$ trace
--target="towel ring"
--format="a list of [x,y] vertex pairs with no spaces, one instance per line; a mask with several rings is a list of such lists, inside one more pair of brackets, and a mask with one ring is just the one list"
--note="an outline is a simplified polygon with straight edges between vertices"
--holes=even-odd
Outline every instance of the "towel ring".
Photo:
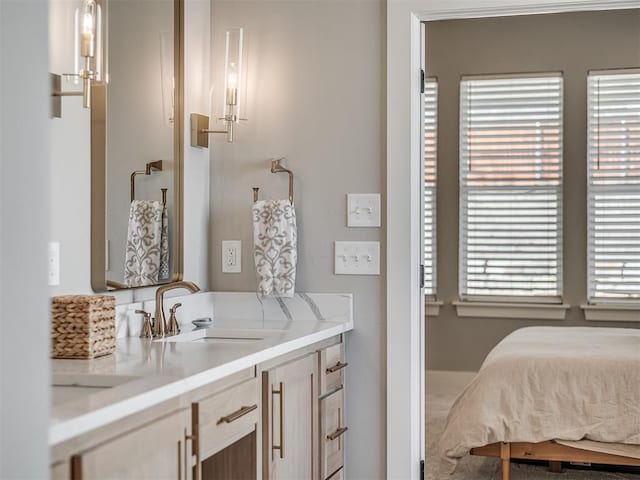
[[[294,195],[294,175],[292,171],[282,166],[281,162],[286,159],[284,157],[277,159],[271,159],[271,173],[287,173],[289,176],[289,201],[291,205],[293,205]],[[254,203],[258,201],[259,187],[253,187],[253,201]]]
[[[148,162],[145,167],[145,170],[135,171],[131,173],[130,178],[130,194],[131,202],[135,201],[135,179],[137,175],[151,175],[155,171],[163,171],[163,160],[158,160],[156,161]],[[162,196],[162,202],[163,206],[166,206],[167,194],[167,188],[161,188]]]

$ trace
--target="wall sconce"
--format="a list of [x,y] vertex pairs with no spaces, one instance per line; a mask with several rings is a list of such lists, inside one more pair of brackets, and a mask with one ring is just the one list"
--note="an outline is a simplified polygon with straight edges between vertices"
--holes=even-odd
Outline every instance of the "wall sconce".
[[224,89],[216,94],[215,101],[222,105],[221,114],[217,119],[227,127],[223,130],[210,130],[209,117],[205,115],[193,113],[191,115],[191,146],[208,148],[209,141],[208,134],[219,133],[226,134],[227,143],[232,143],[234,138],[234,124],[248,120],[241,115],[245,113],[246,95],[246,68],[244,51],[245,41],[243,28],[235,27],[225,31]]
[[[106,17],[103,13],[102,4],[107,0],[80,0],[80,6],[75,10],[74,29],[74,72],[61,75],[51,74],[52,90],[52,117],[61,118],[61,97],[68,96],[83,96],[83,108],[91,108],[91,91],[92,83],[107,83],[107,51],[106,38],[107,34]],[[61,91],[62,76],[74,78],[74,83],[78,84],[82,80],[82,91]]]

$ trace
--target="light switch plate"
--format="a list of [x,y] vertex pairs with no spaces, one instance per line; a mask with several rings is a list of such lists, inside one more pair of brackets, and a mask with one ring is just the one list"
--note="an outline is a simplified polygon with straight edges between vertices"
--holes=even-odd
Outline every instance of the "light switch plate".
[[231,240],[229,241],[222,241],[222,269],[223,273],[241,273],[241,240]]
[[352,227],[381,227],[381,199],[380,194],[347,194],[347,226]]
[[380,243],[377,241],[335,241],[335,274],[340,275],[380,275]]

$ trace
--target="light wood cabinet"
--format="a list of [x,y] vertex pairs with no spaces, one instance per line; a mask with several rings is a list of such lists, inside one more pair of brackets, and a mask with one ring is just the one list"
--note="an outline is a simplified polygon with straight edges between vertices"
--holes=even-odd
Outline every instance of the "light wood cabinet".
[[194,475],[196,479],[211,480],[248,480],[258,478],[259,471],[258,466],[257,437],[260,430],[260,383],[256,377],[202,400],[192,405],[195,421],[197,425],[198,439],[195,446],[196,464]]
[[155,406],[60,446],[65,452],[55,454],[50,476],[56,480],[129,479],[182,480],[342,480],[344,475],[344,454],[347,429],[344,412],[346,364],[343,340],[335,337],[256,366],[251,367],[204,386],[166,404]]
[[263,416],[263,480],[285,480],[318,479],[318,390],[317,383],[318,355],[314,353],[262,372]]
[[320,362],[319,366],[320,380],[319,415],[320,478],[325,480],[331,478],[342,478],[342,470],[344,463],[345,438],[348,428],[345,423],[344,408],[344,395],[345,375],[347,364],[344,353],[344,343],[341,342],[321,350],[319,356]]
[[344,414],[344,404],[343,389],[340,389],[320,400],[320,438],[321,460],[321,468],[322,478],[328,478],[338,470],[343,467],[344,461],[344,436],[349,428],[345,425]]
[[344,378],[345,370],[348,364],[345,360],[344,349],[344,343],[341,342],[323,349],[320,352],[320,395],[324,395],[344,386]]
[[191,448],[189,439],[191,426],[191,411],[186,409],[169,415],[150,424],[109,441],[103,444],[73,456],[71,460],[71,476],[73,480],[85,480],[98,479],[102,480],[130,478],[156,480],[164,479],[171,480],[191,480],[192,476],[191,470],[192,464]]

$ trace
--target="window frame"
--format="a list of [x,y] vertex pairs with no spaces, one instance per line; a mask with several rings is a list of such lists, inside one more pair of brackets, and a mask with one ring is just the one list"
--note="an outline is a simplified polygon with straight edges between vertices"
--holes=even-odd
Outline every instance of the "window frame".
[[592,260],[595,264],[595,249],[594,245],[595,239],[592,235],[592,231],[594,216],[592,212],[596,207],[592,202],[592,194],[594,187],[592,183],[592,164],[593,160],[592,151],[593,143],[592,132],[592,108],[593,96],[591,92],[591,78],[597,76],[630,75],[640,75],[640,68],[636,67],[627,68],[596,70],[588,71],[586,79],[587,100],[586,111],[586,126],[587,148],[586,160],[587,174],[587,186],[586,209],[587,221],[586,236],[587,241],[586,276],[586,303],[581,305],[586,321],[640,321],[640,298],[601,297],[591,296],[595,288],[593,281],[595,265],[592,265]]
[[[460,77],[458,131],[459,139],[458,166],[459,199],[458,220],[459,225],[458,248],[458,301],[454,302],[459,316],[486,317],[519,318],[524,310],[529,312],[527,318],[554,319],[564,319],[569,306],[563,302],[564,286],[564,240],[563,235],[564,213],[563,190],[564,171],[564,118],[565,114],[564,75],[562,71],[551,71],[547,72],[529,72],[482,75],[464,75]],[[464,80],[489,80],[547,78],[560,78],[559,143],[560,161],[558,195],[558,240],[557,259],[558,267],[557,280],[559,295],[483,295],[463,293],[464,287],[463,237],[465,217],[462,213],[463,203],[463,180],[461,163],[463,152],[463,105],[462,88]]]

